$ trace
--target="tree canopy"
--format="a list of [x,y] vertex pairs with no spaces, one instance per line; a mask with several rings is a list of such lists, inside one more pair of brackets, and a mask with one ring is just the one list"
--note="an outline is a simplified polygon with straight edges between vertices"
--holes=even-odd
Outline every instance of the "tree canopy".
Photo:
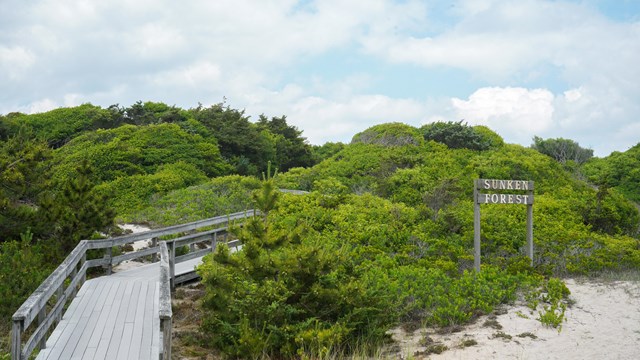
[[580,165],[584,163],[593,157],[593,150],[591,149],[583,148],[576,142],[572,140],[563,138],[545,139],[535,136],[533,139],[534,143],[530,146],[534,149],[553,158],[559,162],[565,164],[570,161],[574,162],[575,164]]

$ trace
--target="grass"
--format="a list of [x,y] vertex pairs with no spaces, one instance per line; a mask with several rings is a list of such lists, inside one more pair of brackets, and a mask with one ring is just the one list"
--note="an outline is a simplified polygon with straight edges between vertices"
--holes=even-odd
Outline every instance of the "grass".
[[512,339],[512,336],[501,331],[497,331],[499,332],[493,334],[492,338],[497,339],[495,338],[499,338],[508,341]]
[[536,335],[530,332],[525,332],[515,336],[522,338],[528,337],[535,340],[535,339],[539,338]]
[[495,319],[487,319],[483,324],[484,327],[489,327],[499,330],[503,328],[501,324]]
[[462,348],[464,348],[477,345],[479,343],[474,339],[466,339],[461,341],[460,346]]
[[[606,284],[621,281],[636,282],[636,283],[640,282],[640,269],[628,269],[630,270],[619,271],[611,270],[607,270],[600,272],[595,275],[585,278],[584,279],[595,281],[599,281]],[[577,280],[582,280],[581,278]]]

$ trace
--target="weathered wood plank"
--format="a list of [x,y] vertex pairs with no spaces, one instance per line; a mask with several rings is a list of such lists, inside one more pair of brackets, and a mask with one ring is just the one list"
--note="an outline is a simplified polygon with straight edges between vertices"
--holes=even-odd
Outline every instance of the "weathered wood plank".
[[13,315],[13,320],[24,320],[24,330],[28,327],[58,288],[64,281],[75,269],[77,265],[83,257],[86,251],[87,243],[84,239],[74,249],[61,264],[34,292],[21,306]]
[[133,328],[133,331],[131,335],[131,341],[129,349],[126,355],[126,359],[140,359],[139,355],[140,351],[143,327],[144,315],[144,308],[146,300],[148,285],[148,281],[140,282],[140,290],[137,297],[137,301],[135,307],[135,314],[133,315],[133,319],[128,319],[128,322],[132,324]]
[[170,282],[169,255],[166,243],[161,243],[161,248],[160,255],[161,253],[160,270],[160,280],[159,315],[161,319],[166,319],[172,317],[171,301]]
[[56,344],[52,344],[51,350],[49,354],[48,359],[70,358],[84,329],[86,322],[80,321],[84,314],[92,311],[91,303],[88,301],[91,296],[97,289],[96,282],[87,282],[78,294],[76,299],[78,306],[73,309],[73,311],[65,313],[62,321],[67,323],[65,330],[57,338]]
[[134,323],[125,323],[123,330],[122,340],[120,343],[116,359],[129,359],[128,354],[131,345]]
[[171,293],[171,282],[170,284],[171,275],[169,263],[169,256],[166,242],[161,244],[160,276],[159,311],[160,326],[162,329],[162,352],[163,359],[171,359],[171,330],[172,322]]
[[216,217],[197,221],[185,224],[177,225],[159,229],[155,229],[144,232],[137,233],[109,239],[99,240],[91,240],[88,245],[88,249],[100,249],[114,246],[118,246],[137,241],[185,232],[196,230],[203,227],[225,224],[230,221],[240,220],[252,215],[253,211],[249,211],[245,216],[245,212],[240,212]]
[[96,350],[98,349],[94,348],[87,348],[82,358],[80,359],[87,360],[94,360],[95,358]]
[[114,257],[112,259],[111,263],[115,265],[123,261],[135,259],[145,256],[153,254],[155,254],[159,251],[159,247],[151,247],[132,252],[128,253]]
[[159,359],[160,349],[160,319],[158,315],[159,313],[160,284],[160,280],[156,281],[156,286],[154,299],[152,323],[152,328],[154,332],[152,338],[151,355],[151,359]]
[[123,299],[123,295],[126,288],[127,284],[122,282],[115,282],[117,290],[112,303],[110,305],[109,313],[95,355],[95,359],[100,360],[105,359],[114,333],[117,316],[124,301]]
[[20,359],[22,356],[22,350],[21,337],[23,329],[23,320],[15,320],[14,318],[12,328],[12,344],[11,353],[12,359]]
[[188,245],[199,242],[210,241],[212,236],[216,233],[218,236],[227,232],[227,228],[219,228],[211,230],[183,236],[175,239],[169,240],[174,242],[177,247],[181,246]]
[[142,282],[138,281],[135,281],[130,298],[130,302],[128,307],[126,316],[125,323],[133,323],[135,320],[139,295],[141,290]]
[[[172,317],[170,291],[162,290],[157,279],[161,276],[159,268],[166,267],[166,262],[163,266],[150,265],[117,273],[107,277],[87,281],[71,304],[61,323],[55,330],[49,340],[53,340],[55,348],[48,348],[40,353],[45,356],[37,358],[91,358],[100,359],[121,358],[156,359],[161,351],[170,354],[170,344],[160,344],[160,332],[161,328],[168,332],[162,338],[170,341],[171,324],[166,320]],[[204,249],[177,259],[185,261],[175,268],[178,275],[197,278],[194,268],[201,262],[200,258],[186,259],[198,255],[208,253],[210,249]],[[90,261],[86,261],[80,272],[93,265]],[[69,287],[64,291],[64,295],[70,296],[73,288]],[[239,240],[228,243],[231,247],[240,245]],[[79,282],[81,274],[75,278]],[[164,280],[171,278],[165,274]],[[161,325],[161,316],[165,321]],[[149,294],[153,299],[147,300]],[[153,281],[153,287],[148,281]],[[160,244],[166,248],[167,244]],[[152,302],[151,306],[146,301]],[[165,258],[169,256],[168,251]]]
[[113,332],[110,339],[105,359],[116,360],[122,339],[126,317],[131,298],[130,298],[134,286],[133,282],[126,282],[125,288],[118,311],[113,315],[116,319],[114,326]]
[[194,271],[192,272],[186,273],[175,277],[174,282],[176,285],[181,284],[195,280],[200,278],[200,275]]
[[179,256],[175,258],[175,264],[179,263],[193,259],[198,258],[200,258],[210,253],[211,253],[212,249],[210,248],[205,248],[207,249],[203,249],[188,253],[184,255]]
[[97,283],[98,291],[95,291],[93,296],[91,296],[88,300],[91,307],[91,312],[85,312],[82,321],[88,322],[80,338],[72,355],[72,358],[76,358],[80,359],[84,357],[85,352],[89,346],[92,338],[100,338],[102,329],[96,326],[100,318],[107,295],[111,288],[111,282],[103,282],[105,281]]
[[[142,330],[141,342],[139,356],[140,359],[151,359],[151,350],[152,338],[154,334],[153,321],[155,317],[154,308],[155,298],[159,298],[159,294],[157,291],[156,293],[158,281],[149,281],[147,291],[145,298],[144,310],[142,324],[136,324],[136,328],[141,328]],[[158,360],[156,358],[152,360]]]

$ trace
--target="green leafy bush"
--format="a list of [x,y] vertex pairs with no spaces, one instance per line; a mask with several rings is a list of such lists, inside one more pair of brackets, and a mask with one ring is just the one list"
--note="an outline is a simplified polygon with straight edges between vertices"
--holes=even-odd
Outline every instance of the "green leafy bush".
[[205,174],[194,165],[181,161],[174,164],[160,165],[155,173],[151,174],[142,174],[125,177],[120,177],[112,181],[103,183],[96,187],[96,191],[107,199],[108,203],[115,209],[120,218],[124,219],[133,216],[149,206],[153,200],[163,196],[174,190],[178,190],[199,184],[208,180]]
[[580,147],[578,143],[572,140],[563,138],[549,139],[545,139],[535,136],[533,139],[534,143],[530,146],[534,149],[553,158],[559,162],[565,164],[570,161],[579,165],[584,163],[593,157],[593,150]]
[[266,219],[252,219],[238,234],[244,245],[242,251],[232,253],[223,245],[198,269],[208,290],[203,305],[207,314],[203,326],[210,344],[232,357],[279,356],[288,357],[305,355],[313,357],[348,353],[352,344],[375,346],[385,339],[385,332],[401,321],[433,324],[443,326],[464,323],[481,314],[489,313],[497,304],[513,301],[519,285],[537,280],[527,272],[510,272],[487,265],[480,274],[468,271],[459,271],[457,257],[465,257],[462,243],[452,244],[425,235],[419,212],[403,204],[395,204],[370,194],[357,196],[346,193],[344,186],[336,184],[335,179],[316,184],[321,191],[301,196],[284,195],[276,207]]
[[122,220],[139,223],[149,223],[154,226],[168,226],[241,211],[253,208],[251,201],[251,192],[259,187],[259,182],[256,178],[233,175],[211,179],[207,182],[185,188],[173,190],[161,196],[152,196],[146,207],[138,211],[128,211],[120,215]]
[[19,128],[25,126],[31,130],[36,138],[47,141],[52,148],[59,148],[83,132],[100,128],[109,128],[121,125],[117,119],[117,115],[110,111],[90,104],[84,104],[76,107],[64,108],[55,109],[47,112],[28,115],[22,114],[18,114],[9,118],[7,122],[9,123],[9,133],[17,134]]
[[352,139],[351,144],[361,143],[388,146],[420,145],[423,142],[419,132],[416,128],[402,123],[387,123],[374,126],[362,132],[355,135]]
[[[316,238],[301,237],[302,228],[283,229],[272,226],[268,217],[249,219],[238,235],[243,244],[243,250],[232,254],[224,244],[219,245],[214,255],[207,259],[198,269],[208,290],[203,305],[207,313],[203,328],[210,337],[211,344],[232,357],[257,357],[262,355],[292,357],[308,354],[313,357],[326,355],[329,351],[342,350],[348,344],[361,343],[362,339],[377,341],[384,337],[385,324],[390,324],[387,298],[360,282],[352,273],[348,249],[325,243]],[[267,180],[254,198],[265,215],[275,207],[276,194],[272,180]]]
[[181,161],[195,166],[208,176],[217,176],[229,172],[229,166],[223,162],[216,144],[214,140],[202,138],[200,135],[188,133],[177,125],[164,123],[157,125],[140,126],[126,125],[110,130],[100,130],[79,136],[55,152],[53,161],[55,165],[53,172],[53,184],[63,184],[68,181],[76,164],[83,159],[89,159],[95,174],[92,180],[98,183],[115,180],[120,177],[150,174],[155,173],[161,165],[175,163]]
[[18,308],[49,274],[53,266],[44,255],[45,251],[40,244],[32,245],[32,235],[29,231],[22,235],[21,240],[13,240],[0,243],[0,317],[2,324],[1,328],[9,329],[8,324],[12,315]]
[[590,181],[602,187],[614,188],[631,200],[636,202],[640,202],[640,143],[624,152],[614,152],[604,158],[594,158],[584,164],[581,169]]
[[425,140],[429,141],[431,140],[442,143],[453,149],[457,149],[464,148],[474,150],[487,150],[494,146],[500,146],[499,137],[494,136],[485,129],[477,129],[468,125],[462,121],[456,122],[436,122],[422,126],[420,130]]

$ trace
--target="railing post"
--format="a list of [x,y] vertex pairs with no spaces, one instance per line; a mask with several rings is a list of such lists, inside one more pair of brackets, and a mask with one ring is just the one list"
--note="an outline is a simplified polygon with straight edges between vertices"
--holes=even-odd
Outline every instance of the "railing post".
[[227,225],[224,237],[225,244],[226,243],[228,242],[228,235],[230,227],[230,217],[231,216],[227,215]]
[[217,233],[216,231],[213,235],[211,242],[211,252],[214,252],[216,248],[217,244]]
[[[162,242],[160,245],[160,274],[159,309],[160,328],[162,336],[162,350],[160,354],[161,359],[171,359],[172,325],[172,309],[171,300],[170,277],[171,279],[169,262],[171,257],[168,250],[167,242]],[[173,242],[169,243],[173,246]]]
[[[87,260],[86,251],[86,249],[79,263],[80,269],[82,269]],[[82,286],[86,280],[86,270],[83,270],[81,275],[80,286]]]
[[22,360],[22,353],[21,334],[23,330],[23,320],[13,320],[12,334],[11,355],[11,360]]
[[[155,237],[151,239],[152,242],[151,247],[155,247],[158,246],[158,238]],[[158,260],[158,255],[156,254],[152,254],[152,258],[151,261],[153,262],[157,262]]]
[[109,247],[104,250],[106,250],[105,255],[105,259],[109,260],[108,261],[106,267],[107,275],[111,275],[112,273],[112,246],[109,246]]
[[[38,326],[42,324],[45,321],[46,317],[46,306],[39,311],[38,315],[37,324]],[[41,341],[38,344],[38,348],[41,349],[45,348],[46,346],[46,339],[44,336]]]
[[168,247],[169,263],[169,277],[171,291],[175,289],[175,242],[171,241],[167,243]]
[[162,359],[171,359],[171,355],[172,339],[171,340],[172,332],[172,318],[171,317],[167,318],[161,318],[160,322],[162,329],[162,335],[163,339],[162,344]]
[[[78,272],[77,266],[78,265],[74,266],[72,271],[69,277],[72,280],[76,277]],[[70,298],[72,299],[76,296],[77,292],[77,288],[75,285],[70,294]]]
[[[56,290],[56,302],[60,301],[60,299],[63,295],[63,284],[61,284]],[[59,311],[59,312],[56,318],[56,323],[59,323],[61,320],[63,311]]]

